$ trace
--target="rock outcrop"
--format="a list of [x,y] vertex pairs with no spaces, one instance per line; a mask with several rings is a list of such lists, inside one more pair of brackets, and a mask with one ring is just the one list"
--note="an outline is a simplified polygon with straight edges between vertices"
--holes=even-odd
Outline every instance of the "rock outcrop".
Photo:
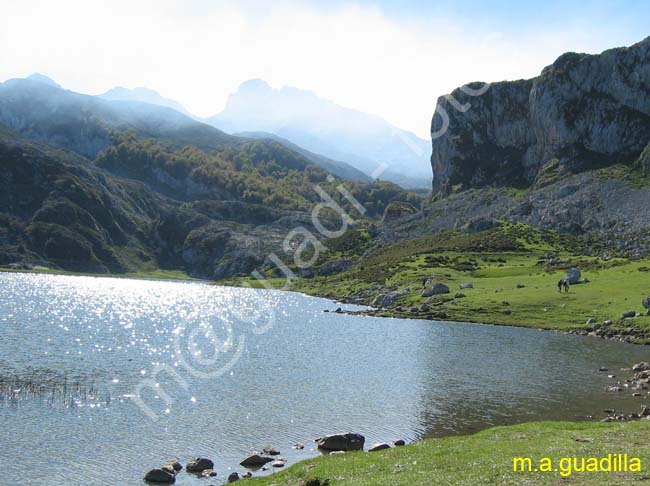
[[453,186],[461,184],[465,187],[479,187],[491,184],[528,187],[543,179],[544,167],[550,164],[560,173],[581,171],[619,163],[638,164],[648,174],[650,157],[641,155],[650,140],[650,37],[630,47],[611,49],[597,55],[568,53],[561,56],[535,79],[493,83],[482,95],[476,95],[485,85],[473,83],[440,98],[432,122],[432,146],[433,192],[443,194]]

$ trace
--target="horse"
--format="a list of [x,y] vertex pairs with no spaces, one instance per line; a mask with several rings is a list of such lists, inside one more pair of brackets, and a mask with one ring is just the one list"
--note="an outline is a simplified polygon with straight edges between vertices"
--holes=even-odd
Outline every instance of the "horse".
[[564,291],[568,293],[570,288],[570,283],[568,278],[564,277],[559,280],[557,284],[558,288],[558,291],[561,293],[564,288]]

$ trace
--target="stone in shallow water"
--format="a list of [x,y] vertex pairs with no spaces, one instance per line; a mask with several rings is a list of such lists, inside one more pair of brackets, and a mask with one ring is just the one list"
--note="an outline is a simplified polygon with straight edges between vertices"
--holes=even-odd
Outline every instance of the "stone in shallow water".
[[632,370],[633,371],[637,372],[650,370],[650,363],[645,362],[641,362],[633,365]]
[[170,466],[173,470],[177,472],[181,470],[182,470],[183,467],[181,463],[177,460],[171,460],[166,463],[165,462],[165,466]]
[[368,450],[368,452],[374,452],[383,450],[390,449],[390,448],[389,444],[383,443],[376,443],[371,446]]
[[273,456],[279,455],[280,453],[280,451],[269,445],[268,445],[263,448],[263,452],[266,454]]
[[334,434],[326,436],[322,438],[316,439],[317,447],[320,449],[332,451],[343,451],[362,450],[365,442],[365,437],[359,434],[351,433],[347,433],[343,434]]
[[187,463],[186,468],[187,472],[201,472],[208,469],[213,469],[214,465],[213,461],[206,458],[198,458],[194,460]]
[[176,479],[174,475],[168,472],[161,469],[153,469],[145,474],[144,481],[153,483],[166,484],[171,484],[175,483]]
[[240,465],[246,467],[258,467],[274,460],[271,457],[259,455],[260,454],[252,454],[240,462]]

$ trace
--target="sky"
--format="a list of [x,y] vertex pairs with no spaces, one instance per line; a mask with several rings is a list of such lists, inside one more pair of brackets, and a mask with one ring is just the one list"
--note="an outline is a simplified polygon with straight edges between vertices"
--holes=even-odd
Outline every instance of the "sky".
[[36,0],[0,0],[0,81],[37,72],[48,75],[67,89],[96,95],[116,86],[147,87],[178,101],[197,116],[210,116],[222,111],[228,96],[246,79],[261,78],[277,89],[285,85],[310,90],[343,106],[377,115],[426,139],[437,98],[470,81],[495,81],[533,77],[561,54],[568,51],[596,53],[609,48],[633,44],[650,35],[650,1],[618,0],[588,2],[564,1],[456,1],[362,0],[351,2],[337,0],[303,1],[135,0],[59,0],[55,2]]

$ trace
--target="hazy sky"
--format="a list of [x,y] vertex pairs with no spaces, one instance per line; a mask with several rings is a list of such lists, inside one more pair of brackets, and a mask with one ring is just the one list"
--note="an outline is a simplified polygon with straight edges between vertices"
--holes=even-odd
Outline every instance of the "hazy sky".
[[96,95],[118,85],[128,87],[146,86],[182,103],[189,111],[204,117],[222,110],[227,97],[243,80],[262,77],[275,87],[290,85],[309,90],[345,106],[380,115],[392,123],[426,137],[437,97],[471,80],[492,81],[534,76],[564,51],[599,52],[607,48],[634,43],[649,35],[650,2],[628,0],[601,2],[410,1],[263,1],[151,0],[76,1],[0,0],[0,80],[42,72],[69,89]]

